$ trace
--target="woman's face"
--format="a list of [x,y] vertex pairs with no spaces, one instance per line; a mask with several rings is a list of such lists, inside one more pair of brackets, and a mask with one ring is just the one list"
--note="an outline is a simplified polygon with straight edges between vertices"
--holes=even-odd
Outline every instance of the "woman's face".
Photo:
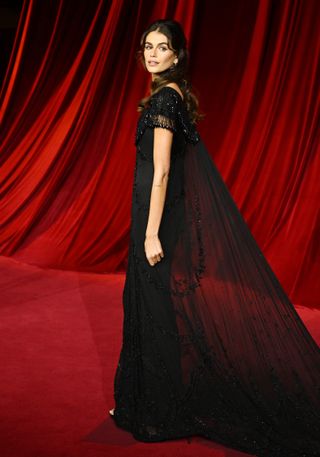
[[173,64],[177,63],[177,59],[176,55],[173,50],[169,49],[169,43],[168,39],[165,35],[161,33],[156,31],[151,31],[146,37],[144,49],[144,57],[146,68],[148,71],[154,75],[157,73],[162,72],[169,68]]

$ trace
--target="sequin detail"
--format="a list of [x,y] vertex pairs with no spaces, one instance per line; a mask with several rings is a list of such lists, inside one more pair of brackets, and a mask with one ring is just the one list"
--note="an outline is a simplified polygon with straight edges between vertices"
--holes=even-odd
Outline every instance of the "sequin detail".
[[190,120],[186,107],[182,99],[176,90],[168,86],[165,86],[150,98],[150,106],[143,111],[138,121],[135,139],[135,145],[137,146],[146,128],[162,127],[170,130],[175,133],[180,129],[183,133],[187,142],[195,144],[200,140],[200,136],[194,124]]

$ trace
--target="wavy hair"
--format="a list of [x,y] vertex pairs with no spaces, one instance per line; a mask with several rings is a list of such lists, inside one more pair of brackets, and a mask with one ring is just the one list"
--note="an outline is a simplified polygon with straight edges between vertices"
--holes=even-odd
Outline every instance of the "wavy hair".
[[165,71],[158,73],[156,78],[151,82],[151,95],[141,99],[138,105],[138,112],[142,111],[148,104],[150,97],[170,82],[175,82],[182,91],[186,105],[191,120],[194,124],[205,116],[198,111],[199,104],[198,99],[192,90],[188,75],[188,70],[189,54],[186,45],[186,40],[181,24],[174,20],[169,20],[161,19],[154,22],[144,31],[140,40],[140,47],[137,53],[137,57],[145,70],[146,68],[144,57],[144,52],[146,37],[150,32],[155,31],[162,33],[167,37],[169,44],[169,49],[173,50],[177,56],[178,60],[177,64],[173,65]]

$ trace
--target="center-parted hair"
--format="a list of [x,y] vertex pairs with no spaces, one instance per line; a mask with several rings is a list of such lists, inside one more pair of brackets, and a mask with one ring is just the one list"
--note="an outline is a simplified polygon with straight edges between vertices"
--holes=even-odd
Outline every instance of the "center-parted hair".
[[187,47],[187,41],[183,30],[179,22],[173,20],[159,19],[151,24],[143,33],[140,42],[140,48],[137,53],[138,58],[144,68],[146,69],[144,57],[145,44],[147,36],[150,32],[155,31],[162,33],[167,37],[169,45],[167,46],[177,55],[178,63],[174,64],[163,72],[157,73],[157,77],[151,83],[151,92],[150,96],[144,98],[139,102],[138,111],[142,111],[148,104],[150,97],[170,82],[175,82],[182,91],[186,105],[191,121],[195,123],[204,116],[198,112],[199,101],[192,90],[188,74],[189,55]]

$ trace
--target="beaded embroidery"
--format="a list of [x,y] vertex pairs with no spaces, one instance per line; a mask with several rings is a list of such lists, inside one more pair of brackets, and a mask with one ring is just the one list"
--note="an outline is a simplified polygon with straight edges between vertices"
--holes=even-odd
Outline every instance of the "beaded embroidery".
[[135,145],[137,146],[146,128],[162,127],[170,130],[175,133],[178,129],[181,129],[187,141],[191,143],[195,144],[200,140],[200,136],[194,124],[190,121],[188,113],[184,103],[182,99],[176,90],[168,86],[165,86],[150,98],[150,106],[144,109],[138,121],[135,139]]

